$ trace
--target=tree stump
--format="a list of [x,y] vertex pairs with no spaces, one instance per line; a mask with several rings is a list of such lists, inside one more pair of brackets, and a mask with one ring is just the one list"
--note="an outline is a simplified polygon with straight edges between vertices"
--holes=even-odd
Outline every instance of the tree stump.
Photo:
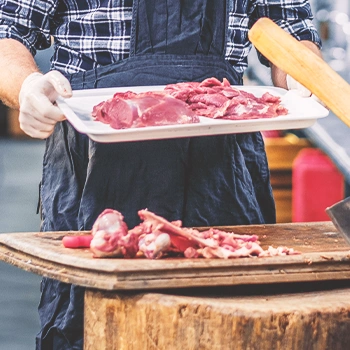
[[[350,288],[343,289],[271,295],[229,296],[191,296],[154,293],[123,293],[88,290],[85,296],[85,350],[112,350],[116,349],[131,350],[199,350],[271,350],[275,349],[292,350],[344,350],[350,347]],[[275,286],[270,286],[272,292]],[[220,293],[220,287],[216,288]]]

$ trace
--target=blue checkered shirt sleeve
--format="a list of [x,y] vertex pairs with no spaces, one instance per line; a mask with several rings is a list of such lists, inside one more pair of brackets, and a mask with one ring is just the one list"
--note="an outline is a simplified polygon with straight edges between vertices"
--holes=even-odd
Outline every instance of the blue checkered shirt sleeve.
[[[299,40],[308,40],[314,42],[320,49],[321,45],[321,41],[317,31],[312,22],[313,16],[311,9],[310,4],[307,0],[258,0],[255,8],[250,18],[249,28],[254,24],[256,20],[262,17],[268,17],[270,18],[283,29],[294,37]],[[269,66],[269,61],[258,52],[259,59],[264,65]]]

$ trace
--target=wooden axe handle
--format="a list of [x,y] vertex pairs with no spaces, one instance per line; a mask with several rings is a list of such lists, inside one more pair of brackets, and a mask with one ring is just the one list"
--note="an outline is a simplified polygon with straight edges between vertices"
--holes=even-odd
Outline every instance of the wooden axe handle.
[[267,18],[260,18],[253,26],[248,34],[250,40],[253,44],[269,61],[299,82],[307,88],[323,102],[338,117],[350,128],[350,85],[323,60],[304,45],[281,28],[271,20]]

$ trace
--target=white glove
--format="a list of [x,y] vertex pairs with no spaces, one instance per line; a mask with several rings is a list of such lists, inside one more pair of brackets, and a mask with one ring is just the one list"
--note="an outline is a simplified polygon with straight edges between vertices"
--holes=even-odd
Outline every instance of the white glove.
[[287,85],[289,91],[292,91],[301,97],[310,97],[317,102],[322,105],[322,106],[327,108],[327,107],[316,95],[312,94],[310,90],[309,90],[289,75],[286,75],[286,79]]
[[34,138],[44,139],[51,135],[57,122],[65,120],[65,117],[59,108],[54,104],[59,95],[65,98],[72,97],[72,90],[69,82],[59,71],[51,71],[44,75],[38,72],[30,74],[24,81],[21,87],[19,98],[20,110],[19,117],[20,127],[25,133]]
[[293,91],[298,95],[301,97],[310,97],[312,94],[310,90],[309,90],[300,83],[298,82],[293,78],[289,75],[286,76],[286,81],[288,89]]

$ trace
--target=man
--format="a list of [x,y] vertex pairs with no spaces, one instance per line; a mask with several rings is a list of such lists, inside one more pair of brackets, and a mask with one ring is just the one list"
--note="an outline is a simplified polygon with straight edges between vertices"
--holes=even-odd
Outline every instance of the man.
[[[227,78],[233,84],[241,84],[250,46],[247,37],[248,30],[258,18],[267,15],[313,50],[319,52],[319,38],[311,22],[311,12],[309,4],[303,0],[243,1],[186,0],[182,1],[141,0],[134,3],[130,0],[100,1],[0,1],[0,62],[2,69],[0,73],[0,96],[5,103],[20,110],[19,119],[23,130],[32,137],[47,138],[41,187],[42,215],[42,230],[88,230],[102,210],[108,207],[120,210],[130,228],[138,223],[137,210],[147,208],[171,220],[182,219],[184,226],[200,226],[275,223],[275,211],[263,141],[260,133],[256,133],[127,143],[99,144],[74,130],[54,103],[58,95],[69,97],[72,89],[78,89],[138,85],[160,85],[185,81],[198,81],[214,76],[219,79]],[[83,289],[43,278],[41,299],[39,310],[42,328],[37,337],[37,349],[78,349],[82,348]],[[39,73],[32,57],[36,50],[50,46],[50,36],[54,37],[54,54],[51,61],[52,71],[43,76]],[[285,74],[272,65],[272,80],[276,86],[287,87]],[[269,63],[261,57],[262,63]]]

